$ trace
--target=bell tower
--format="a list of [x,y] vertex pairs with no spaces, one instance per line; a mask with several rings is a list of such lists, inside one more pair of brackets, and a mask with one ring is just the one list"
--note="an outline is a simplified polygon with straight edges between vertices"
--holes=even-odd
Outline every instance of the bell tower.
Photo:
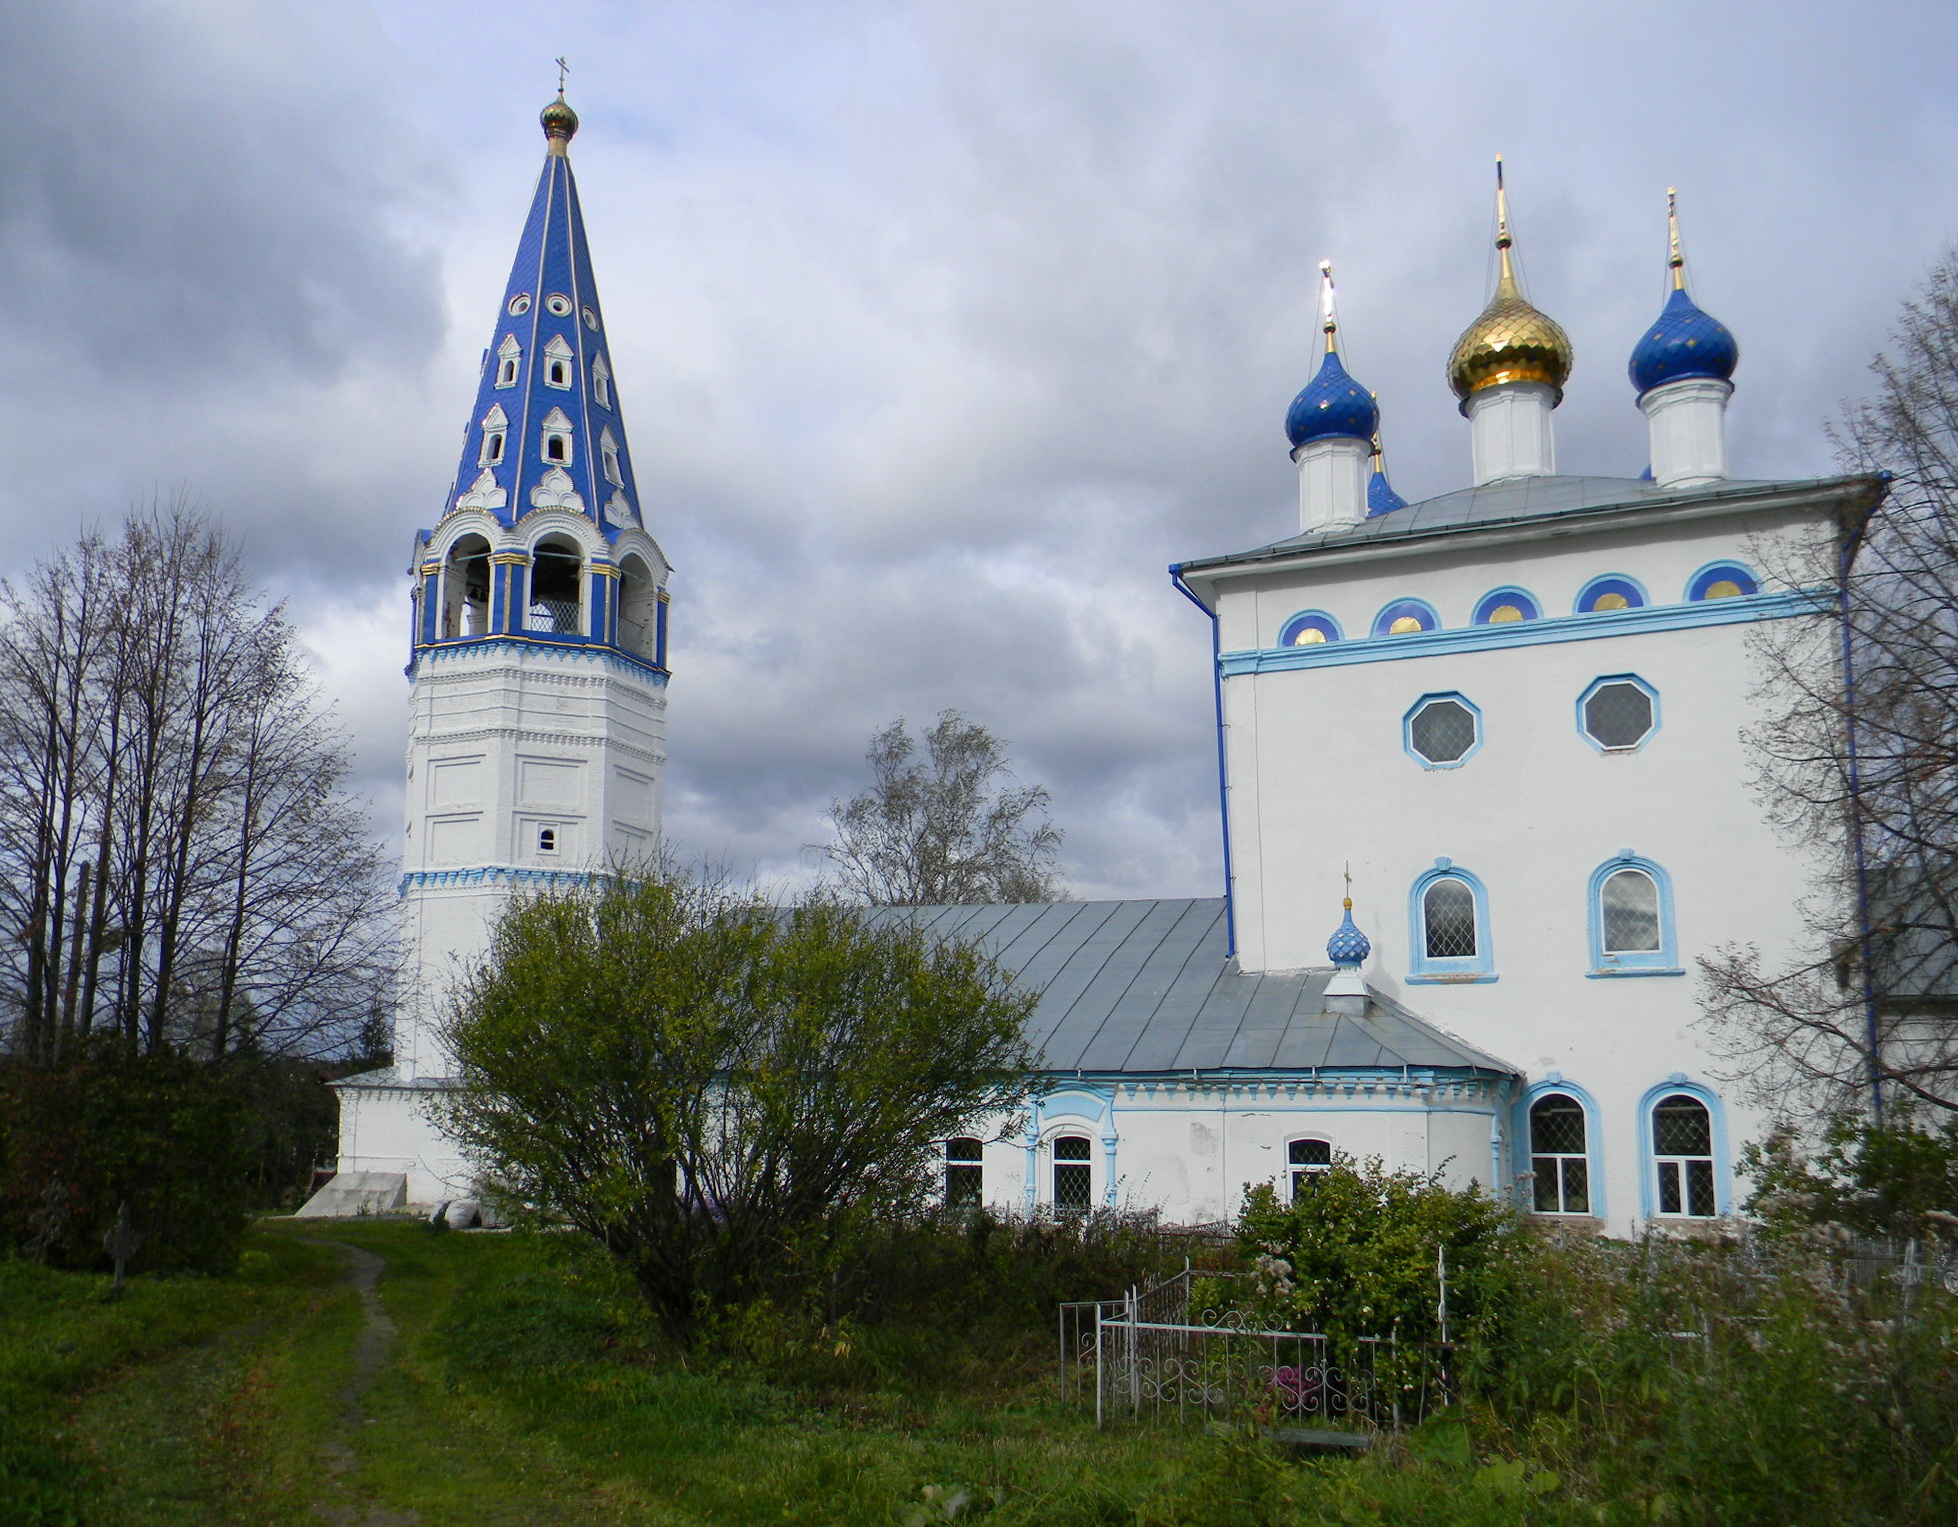
[[647,859],[659,840],[664,746],[668,561],[641,522],[631,454],[568,150],[579,121],[560,93],[540,116],[548,149],[487,346],[455,480],[434,527],[416,534],[409,573],[414,578],[403,870],[403,950],[393,1069],[342,1083],[342,1171],[405,1172],[408,1202],[438,1201],[467,1193],[467,1168],[425,1117],[426,1096],[454,1071],[436,1026],[457,974],[486,949],[492,927],[513,896]]

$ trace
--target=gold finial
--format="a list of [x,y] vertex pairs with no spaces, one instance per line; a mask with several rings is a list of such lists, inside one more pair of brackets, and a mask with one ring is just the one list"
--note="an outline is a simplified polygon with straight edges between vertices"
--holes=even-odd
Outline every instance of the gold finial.
[[1513,240],[1508,211],[1502,157],[1497,156],[1497,249],[1499,256],[1499,277],[1495,293],[1482,313],[1458,339],[1447,365],[1448,380],[1465,410],[1469,396],[1485,388],[1513,382],[1539,382],[1551,386],[1561,402],[1561,389],[1572,368],[1572,347],[1561,327],[1527,301],[1516,277],[1511,251]]
[[1685,263],[1681,245],[1677,209],[1677,188],[1668,187],[1669,262],[1674,290],[1683,290],[1685,286],[1684,271]]
[[1325,347],[1328,354],[1337,350],[1336,338],[1337,324],[1331,261],[1323,260],[1318,264],[1321,275],[1322,328],[1325,335]]
[[565,100],[565,81],[569,66],[564,58],[555,59],[558,69],[558,89],[556,99],[545,107],[539,118],[547,140],[548,150],[551,154],[562,156],[566,154],[569,142],[579,128],[579,118]]

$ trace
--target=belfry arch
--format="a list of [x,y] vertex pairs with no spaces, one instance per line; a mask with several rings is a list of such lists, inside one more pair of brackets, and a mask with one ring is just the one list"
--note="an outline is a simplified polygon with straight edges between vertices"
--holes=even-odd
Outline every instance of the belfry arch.
[[584,552],[567,536],[553,534],[542,539],[533,547],[526,607],[526,629],[532,633],[576,636],[586,634]]
[[490,545],[482,535],[469,534],[457,538],[443,561],[441,584],[441,617],[437,636],[441,639],[464,639],[488,634],[490,605]]
[[629,553],[620,560],[620,595],[618,645],[630,654],[650,662],[657,661],[658,588],[644,559],[635,553]]

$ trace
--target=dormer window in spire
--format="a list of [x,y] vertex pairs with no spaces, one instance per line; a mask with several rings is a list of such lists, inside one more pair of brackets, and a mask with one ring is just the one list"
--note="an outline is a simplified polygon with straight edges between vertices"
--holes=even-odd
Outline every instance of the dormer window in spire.
[[507,335],[497,349],[498,367],[496,386],[500,389],[515,386],[517,379],[522,350],[514,335]]
[[571,463],[573,445],[571,421],[561,409],[554,407],[544,419],[541,428],[540,457],[544,462],[561,465]]
[[592,394],[595,400],[602,407],[611,408],[610,384],[611,374],[605,356],[601,354],[592,362],[591,373]]
[[602,430],[599,442],[603,473],[607,480],[615,486],[622,486],[623,482],[618,443],[607,426]]
[[482,421],[482,435],[478,465],[482,467],[498,465],[504,458],[508,424],[508,418],[500,404],[495,404]]
[[544,349],[546,386],[567,391],[572,385],[573,365],[573,351],[562,336],[554,335]]

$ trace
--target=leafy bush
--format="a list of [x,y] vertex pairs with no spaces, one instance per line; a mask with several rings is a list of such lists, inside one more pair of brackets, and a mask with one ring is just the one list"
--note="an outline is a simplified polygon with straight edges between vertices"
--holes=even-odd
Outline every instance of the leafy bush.
[[[1268,1183],[1251,1188],[1237,1222],[1238,1243],[1254,1274],[1248,1298],[1233,1289],[1233,1299],[1278,1329],[1317,1330],[1341,1338],[1396,1334],[1404,1341],[1435,1341],[1441,1337],[1438,1259],[1446,1249],[1449,1337],[1490,1347],[1507,1327],[1521,1268],[1531,1250],[1510,1209],[1476,1189],[1451,1190],[1438,1175],[1385,1167],[1378,1157],[1359,1163],[1342,1155],[1289,1204]],[[1205,1290],[1215,1299],[1225,1290]]]
[[1789,1232],[1834,1223],[1865,1234],[1903,1239],[1952,1234],[1958,1224],[1958,1118],[1946,1120],[1936,1129],[1904,1125],[1878,1126],[1855,1118],[1837,1117],[1825,1127],[1818,1151],[1805,1153],[1799,1134],[1787,1125],[1776,1129],[1761,1144],[1749,1144],[1742,1153],[1743,1168],[1756,1187],[1746,1207],[1773,1231]]
[[125,1200],[142,1241],[130,1264],[133,1268],[225,1272],[236,1264],[250,1197],[247,1109],[227,1079],[193,1060],[169,1053],[132,1057],[118,1044],[101,1041],[43,1068],[12,1062],[0,1067],[0,1241],[60,1267],[89,1268],[107,1265],[103,1241]]

